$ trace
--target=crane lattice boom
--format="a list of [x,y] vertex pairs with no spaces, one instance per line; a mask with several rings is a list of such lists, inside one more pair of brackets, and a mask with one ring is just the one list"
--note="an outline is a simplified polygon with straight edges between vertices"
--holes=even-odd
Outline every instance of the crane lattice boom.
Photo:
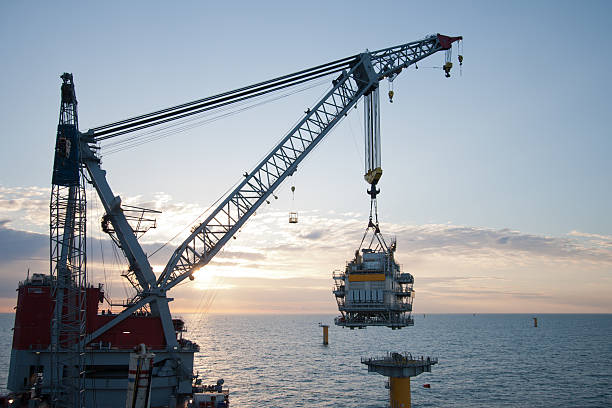
[[372,91],[382,79],[396,75],[403,69],[441,50],[450,48],[452,43],[462,37],[449,37],[438,34],[422,40],[369,53],[358,54],[352,61],[350,70],[344,72],[334,80],[334,86],[302,119],[275,148],[209,216],[203,223],[199,225],[174,253],[157,282],[164,288],[168,289],[174,286],[210,261],[214,256],[282,182],[288,176],[296,170],[298,165],[304,158],[363,95]]
[[[145,305],[150,304],[152,313],[160,316],[167,343],[172,348],[177,342],[171,320],[166,292],[209,262],[289,175],[293,173],[301,162],[361,97],[376,89],[379,81],[396,76],[403,69],[439,51],[449,49],[452,43],[462,37],[449,37],[437,34],[418,41],[373,52],[367,52],[218,95],[92,129],[80,135],[82,163],[87,169],[106,212],[105,222],[129,263],[129,279],[138,293],[119,315],[86,337],[85,343],[92,341]],[[174,252],[162,273],[157,278],[123,211],[120,198],[112,192],[96,150],[99,141],[208,110],[315,79],[333,73],[340,73],[332,82],[333,88],[305,114],[299,122],[217,207],[203,222],[192,229],[192,233]]]

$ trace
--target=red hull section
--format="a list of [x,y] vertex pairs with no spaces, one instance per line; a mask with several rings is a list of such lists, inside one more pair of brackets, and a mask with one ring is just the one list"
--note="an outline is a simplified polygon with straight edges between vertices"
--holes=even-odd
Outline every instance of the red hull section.
[[47,348],[50,343],[50,331],[54,305],[49,286],[37,286],[25,284],[19,286],[15,318],[15,322],[12,348],[22,350]]
[[[49,285],[38,285],[28,283],[19,286],[12,348],[17,350],[46,349],[50,343],[50,334],[51,322],[53,315],[54,303]],[[143,343],[149,348],[154,349],[165,348],[166,344],[160,318],[147,315],[132,315],[92,341],[90,345],[96,346],[131,349],[136,345]],[[98,307],[103,298],[102,288],[89,287],[87,291],[87,334],[91,333],[113,319],[116,315],[106,314],[99,314]]]
[[[124,348],[132,348],[141,343],[146,345],[148,349],[158,349],[166,347],[161,321],[158,317],[148,316],[130,316],[96,339],[89,344],[94,345],[100,341],[104,344],[109,344],[113,347]],[[115,316],[99,315],[96,318],[96,326],[94,330],[111,320]],[[88,333],[93,332],[93,330],[90,331],[88,326]]]

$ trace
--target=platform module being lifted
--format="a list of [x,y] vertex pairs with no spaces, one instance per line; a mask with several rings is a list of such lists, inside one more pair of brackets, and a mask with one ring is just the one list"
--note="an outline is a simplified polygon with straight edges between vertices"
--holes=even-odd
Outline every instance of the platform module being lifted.
[[[365,170],[364,179],[369,184],[370,208],[369,221],[359,247],[355,253],[354,259],[348,262],[344,272],[333,273],[334,283],[333,292],[336,298],[341,315],[335,319],[336,325],[352,328],[364,328],[368,326],[385,326],[395,329],[413,325],[411,314],[414,295],[412,274],[402,273],[399,265],[394,258],[396,243],[395,239],[389,247],[380,231],[378,220],[377,196],[380,192],[377,185],[382,175],[381,158],[379,91],[377,86],[364,96],[365,148]],[[369,245],[364,248],[364,243],[370,234]]]
[[413,283],[413,276],[408,273],[401,273],[399,264],[393,259],[396,246],[394,241],[391,246],[381,245],[377,249],[365,248],[356,251],[355,258],[347,264],[344,272],[338,271],[334,273],[334,292],[341,315],[335,319],[335,325],[352,328],[363,328],[367,326],[385,326],[395,329],[413,325],[415,321],[411,318],[412,304],[414,298]]

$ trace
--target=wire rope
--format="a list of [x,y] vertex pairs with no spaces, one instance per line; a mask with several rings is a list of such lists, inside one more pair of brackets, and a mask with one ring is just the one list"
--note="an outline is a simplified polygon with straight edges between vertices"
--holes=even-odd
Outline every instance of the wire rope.
[[[232,101],[222,103],[212,106],[209,104],[204,107],[203,108],[167,118],[156,119],[154,122],[150,121],[139,126],[126,130],[116,132],[111,135],[94,138],[97,142],[127,134],[148,128],[184,118],[204,112],[217,109],[229,105],[240,102],[287,88],[289,86],[284,86],[255,94],[248,97],[239,98]],[[307,80],[309,81],[329,75],[328,73],[327,73]],[[303,81],[297,82],[291,85],[292,87],[308,81]]]
[[186,225],[185,227],[157,249],[147,256],[147,258],[150,258],[177,238],[180,235],[192,225],[198,222],[199,218],[200,219],[222,200],[223,198],[239,184],[240,180],[238,180],[221,195],[218,199],[199,215],[196,217],[192,223]]
[[[344,70],[349,66],[348,62],[342,62],[338,64],[325,64],[322,69],[308,69],[306,74],[299,75],[293,74],[247,87],[206,98],[185,104],[129,119],[91,129],[97,142],[127,133],[195,114],[201,111],[251,98],[277,90],[293,86]],[[342,60],[348,60],[352,58]]]
[[[221,195],[217,199],[217,200],[213,203],[197,217],[196,217],[194,221],[186,226],[166,242],[150,254],[147,258],[150,258],[172,242],[187,229],[191,225],[195,224],[200,219],[214,207],[232,191],[236,188],[236,187],[243,179],[239,179]],[[265,157],[269,155],[271,151],[275,149],[278,144],[282,140],[287,136],[289,132],[286,132],[283,136],[270,150],[260,157],[260,158],[257,162],[257,164],[261,163]],[[308,87],[308,88],[295,91],[295,93],[318,86],[321,84],[316,84]],[[293,128],[302,119],[300,119],[291,127]],[[330,91],[326,90],[323,95]]]
[[265,99],[262,98],[260,102],[248,104],[248,100],[237,106],[244,106],[238,109],[232,110],[232,106],[227,106],[219,110],[225,113],[210,117],[206,117],[212,113],[208,112],[204,112],[201,116],[186,118],[182,121],[168,125],[159,129],[151,130],[145,133],[138,134],[132,137],[110,143],[102,146],[105,150],[104,154],[109,155],[167,137],[228,117],[284,98],[319,86],[327,82],[324,80],[308,86]]
[[120,121],[96,127],[91,130],[95,131],[109,128],[154,116],[191,106],[215,99],[251,89],[261,87],[268,84],[299,76],[308,72],[316,71],[346,62],[355,58],[356,57],[349,57],[338,60],[311,68],[265,81],[215,95],[179,105],[130,118]]

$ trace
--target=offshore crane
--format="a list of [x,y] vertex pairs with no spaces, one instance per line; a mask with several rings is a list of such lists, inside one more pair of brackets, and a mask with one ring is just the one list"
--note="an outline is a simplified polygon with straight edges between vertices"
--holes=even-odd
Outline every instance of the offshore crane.
[[[184,323],[170,314],[168,291],[186,279],[193,279],[194,272],[208,264],[211,260],[289,175],[295,172],[299,164],[360,99],[376,91],[381,80],[394,78],[404,69],[442,50],[450,50],[453,43],[463,38],[435,34],[420,40],[371,52],[366,52],[231,91],[91,129],[85,132],[79,131],[75,88],[72,74],[62,74],[60,119],[57,131],[50,211],[51,227],[51,252],[50,275],[35,274],[20,284],[8,384],[10,391],[29,394],[56,407],[79,407],[86,406],[115,407],[125,404],[128,355],[139,343],[155,353],[150,389],[150,405],[155,406],[174,406],[192,395],[193,356],[199,349],[198,345],[182,337]],[[273,149],[203,221],[192,228],[191,233],[173,253],[163,271],[156,275],[138,240],[140,220],[130,215],[134,208],[123,204],[120,197],[114,194],[102,169],[99,150],[102,141],[206,112],[330,75],[334,76],[331,89],[304,114],[299,121]],[[125,276],[135,290],[136,295],[128,299],[119,314],[99,313],[98,306],[104,299],[103,287],[89,285],[86,276],[85,230],[86,206],[84,188],[86,182],[92,184],[105,210],[102,226],[122,252],[128,264]]]

